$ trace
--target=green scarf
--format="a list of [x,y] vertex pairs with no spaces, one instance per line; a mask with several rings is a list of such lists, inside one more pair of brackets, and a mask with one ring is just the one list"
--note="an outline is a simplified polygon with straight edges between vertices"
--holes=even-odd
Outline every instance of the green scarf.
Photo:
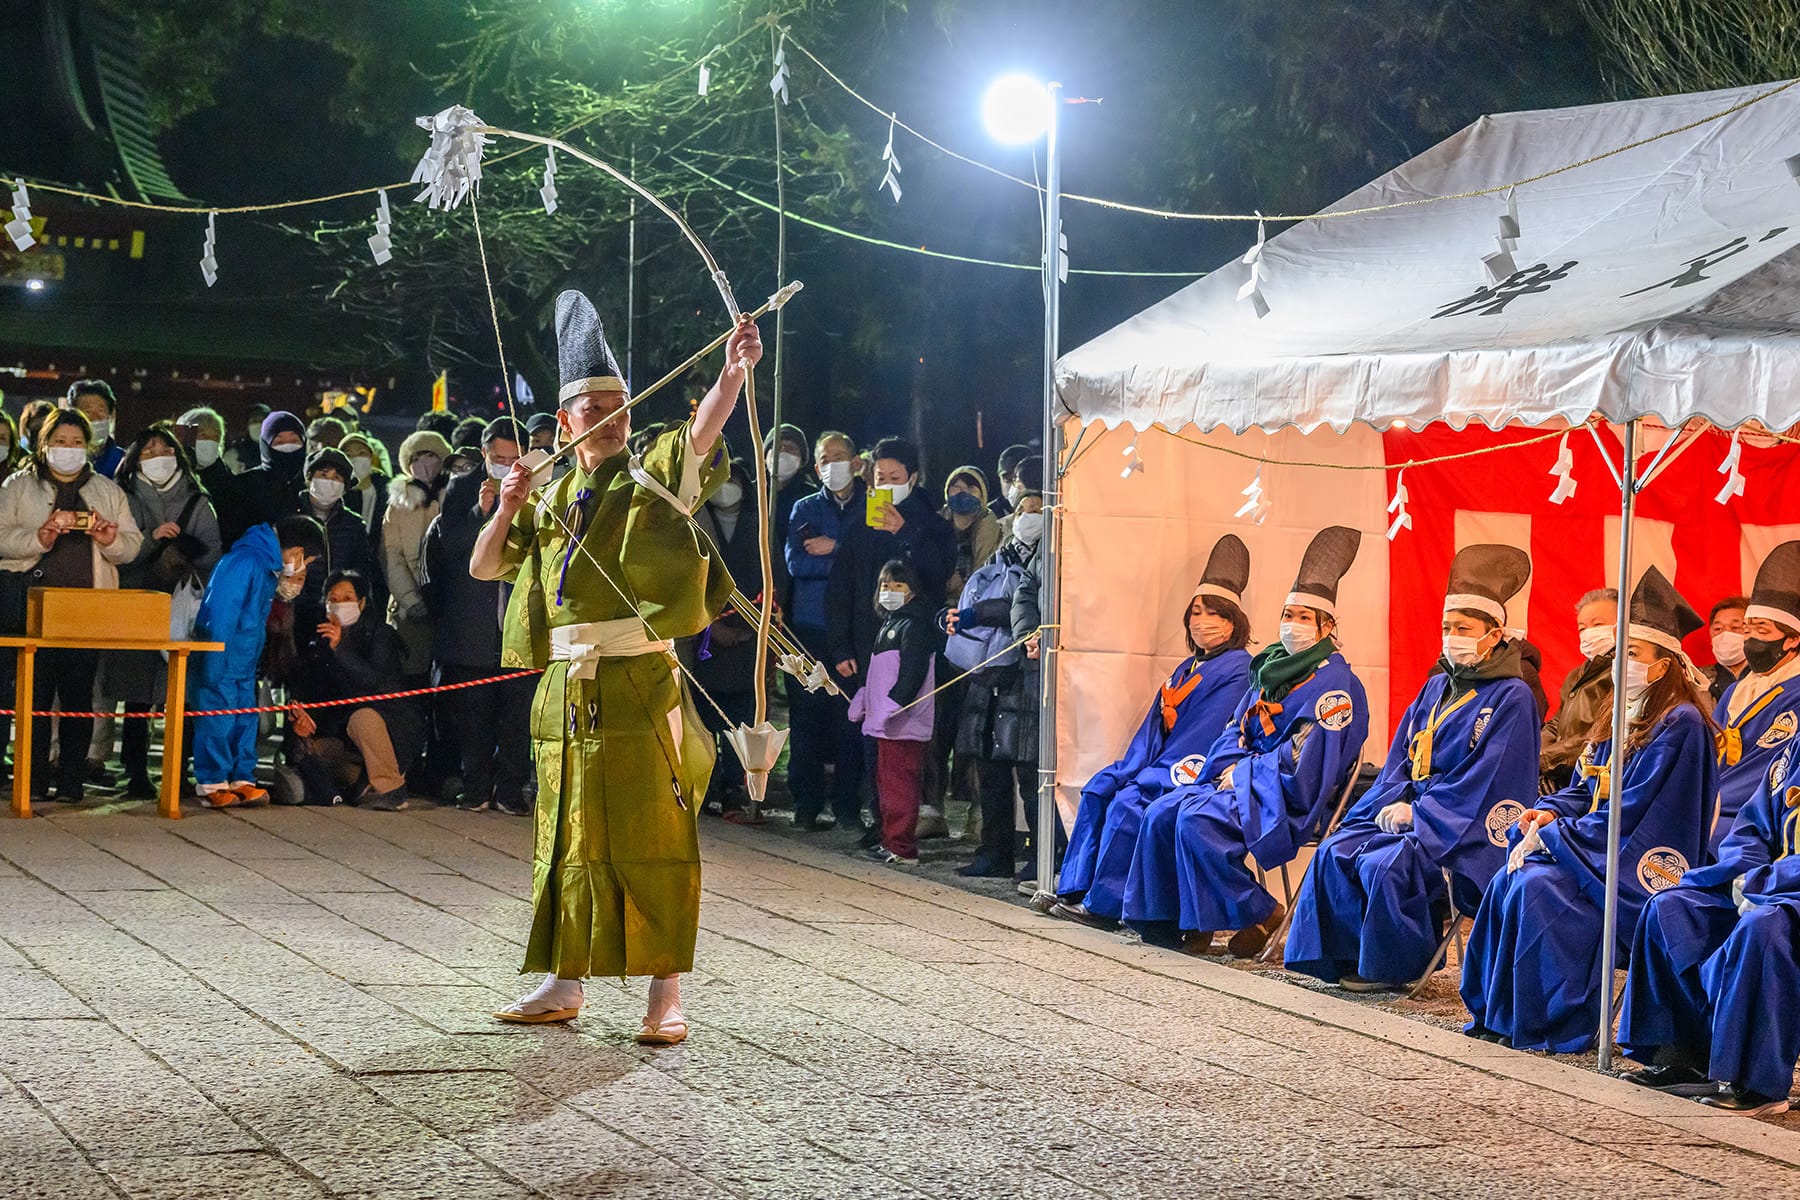
[[1310,676],[1317,667],[1338,650],[1333,638],[1325,637],[1303,652],[1292,654],[1279,642],[1269,645],[1254,657],[1252,665],[1253,677],[1265,700],[1279,702],[1298,684]]

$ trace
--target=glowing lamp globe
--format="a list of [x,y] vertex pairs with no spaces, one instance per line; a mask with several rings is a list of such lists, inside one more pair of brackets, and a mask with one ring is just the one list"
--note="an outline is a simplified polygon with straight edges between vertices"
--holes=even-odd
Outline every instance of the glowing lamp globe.
[[992,84],[985,95],[982,108],[984,123],[991,136],[1001,143],[1021,144],[1033,141],[1045,133],[1049,118],[1049,98],[1046,87],[1039,81],[1022,73],[1001,77]]

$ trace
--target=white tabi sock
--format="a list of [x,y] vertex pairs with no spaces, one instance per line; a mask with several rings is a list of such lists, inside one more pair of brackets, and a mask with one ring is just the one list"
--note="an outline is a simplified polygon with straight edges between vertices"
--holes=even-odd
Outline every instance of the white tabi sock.
[[644,1023],[652,1029],[674,1024],[686,1025],[680,1009],[680,975],[664,977],[653,977],[650,984],[648,1005]]
[[505,1011],[531,1015],[568,1009],[578,1009],[582,1006],[584,997],[581,980],[575,979],[564,979],[552,974],[547,974],[539,986],[531,993],[510,1004]]

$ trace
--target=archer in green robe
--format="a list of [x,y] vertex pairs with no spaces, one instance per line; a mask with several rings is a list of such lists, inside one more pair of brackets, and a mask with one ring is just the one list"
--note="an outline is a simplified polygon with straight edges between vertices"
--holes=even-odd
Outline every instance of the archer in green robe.
[[522,972],[549,972],[561,978],[678,974],[692,970],[699,915],[700,871],[696,820],[716,752],[670,650],[593,659],[588,679],[574,662],[552,658],[557,627],[625,621],[624,632],[655,642],[699,634],[722,612],[733,584],[715,551],[669,497],[693,509],[725,480],[728,466],[721,441],[698,463],[688,451],[689,422],[659,436],[634,467],[623,450],[587,473],[578,465],[516,514],[506,537],[504,560],[515,585],[504,628],[503,666],[542,668],[531,715],[537,775],[532,926]]

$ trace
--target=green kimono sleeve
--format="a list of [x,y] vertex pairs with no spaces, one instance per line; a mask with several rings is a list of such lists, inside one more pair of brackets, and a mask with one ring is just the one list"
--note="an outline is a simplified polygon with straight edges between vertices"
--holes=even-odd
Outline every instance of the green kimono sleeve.
[[515,515],[504,544],[501,558],[510,570],[502,577],[513,584],[502,632],[501,666],[510,669],[544,669],[549,663],[548,612],[542,583],[541,554],[537,532],[537,511],[534,505],[528,505]]
[[[680,638],[699,634],[725,609],[734,583],[711,541],[696,528],[691,518],[648,487],[638,487],[632,504],[622,554],[624,572],[643,616],[662,638]],[[730,472],[722,438],[702,458],[689,452],[690,420],[660,435],[644,452],[637,467],[688,506],[689,511],[717,491]]]

